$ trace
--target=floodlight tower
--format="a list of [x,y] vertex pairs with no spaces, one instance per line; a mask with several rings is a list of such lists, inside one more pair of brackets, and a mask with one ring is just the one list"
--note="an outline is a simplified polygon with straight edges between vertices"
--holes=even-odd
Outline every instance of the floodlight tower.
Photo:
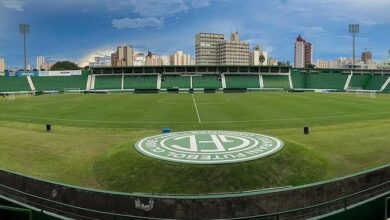
[[355,67],[355,61],[356,55],[355,51],[356,41],[356,34],[360,32],[360,28],[359,24],[349,24],[349,34],[350,32],[353,36],[353,70]]
[[26,72],[27,68],[27,63],[26,46],[26,33],[27,35],[30,31],[30,27],[29,24],[20,24],[19,27],[19,33],[23,34],[23,38],[24,52],[24,69]]

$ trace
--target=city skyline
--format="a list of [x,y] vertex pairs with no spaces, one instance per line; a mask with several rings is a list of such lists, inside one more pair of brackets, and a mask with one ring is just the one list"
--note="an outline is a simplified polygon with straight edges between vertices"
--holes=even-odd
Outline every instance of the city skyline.
[[195,34],[201,32],[223,33],[227,36],[236,31],[240,33],[241,39],[250,43],[251,50],[257,44],[261,44],[271,57],[292,63],[294,56],[293,44],[297,35],[301,34],[316,46],[313,61],[319,58],[330,60],[340,57],[351,57],[351,37],[348,33],[348,23],[361,23],[361,32],[357,39],[357,53],[363,52],[366,47],[373,53],[374,60],[382,62],[387,59],[390,43],[387,39],[389,35],[390,19],[386,9],[390,7],[390,2],[382,0],[372,1],[364,0],[357,2],[346,0],[327,0],[316,2],[305,0],[256,1],[252,0],[235,1],[231,0],[152,0],[136,1],[132,0],[112,1],[92,0],[82,1],[51,1],[37,0],[33,2],[17,0],[1,0],[0,5],[0,56],[5,58],[8,66],[22,66],[22,41],[17,29],[19,23],[29,23],[32,29],[27,39],[28,63],[35,64],[35,57],[42,55],[48,60],[70,60],[80,63],[99,55],[110,55],[115,49],[117,45],[130,44],[138,51],[152,51],[158,54],[171,54],[177,51],[183,51],[195,57],[194,38]]

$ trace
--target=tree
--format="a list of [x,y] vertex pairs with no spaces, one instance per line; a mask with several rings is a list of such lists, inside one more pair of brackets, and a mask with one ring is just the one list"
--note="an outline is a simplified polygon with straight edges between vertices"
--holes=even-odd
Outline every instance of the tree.
[[304,67],[312,69],[316,68],[316,65],[312,64],[308,64]]
[[50,69],[50,70],[54,71],[63,70],[78,70],[81,68],[78,65],[72,62],[68,61],[59,61],[55,63]]

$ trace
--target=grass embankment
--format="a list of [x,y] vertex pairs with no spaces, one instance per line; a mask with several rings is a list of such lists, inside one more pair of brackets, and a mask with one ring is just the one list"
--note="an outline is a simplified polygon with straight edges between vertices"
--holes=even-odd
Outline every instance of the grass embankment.
[[[249,94],[194,94],[201,120],[199,124],[192,96],[188,94],[173,95],[169,94],[138,95],[130,94],[42,96],[25,99],[19,98],[14,101],[0,100],[0,167],[6,169],[41,178],[75,185],[128,192],[169,193],[204,193],[249,190],[290,185],[298,185],[341,176],[390,163],[390,133],[390,96],[380,96],[375,99],[341,94],[289,93],[251,93]],[[220,165],[193,165],[173,163],[157,160],[143,156],[134,150],[133,145],[140,138],[160,133],[162,127],[170,127],[173,131],[213,129],[246,131],[271,135],[282,139],[285,143],[283,150],[269,157],[243,163]],[[53,123],[53,131],[48,133],[43,129],[46,122]],[[310,126],[311,134],[306,136],[301,133],[304,125]]]

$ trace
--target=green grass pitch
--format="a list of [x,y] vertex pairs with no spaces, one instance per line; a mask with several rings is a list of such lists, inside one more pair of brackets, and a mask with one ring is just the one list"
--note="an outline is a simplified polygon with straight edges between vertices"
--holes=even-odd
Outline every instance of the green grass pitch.
[[[229,94],[135,94],[123,93],[103,95],[97,94],[49,95],[31,97],[20,96],[11,101],[0,97],[0,168],[48,180],[92,188],[129,192],[191,194],[229,192],[298,185],[334,178],[390,163],[390,95],[380,94],[376,98],[364,97],[357,97],[353,94],[333,93],[329,94],[313,93],[263,92],[263,93]],[[252,161],[233,164],[215,165],[195,165],[167,162],[146,157],[137,152],[132,145],[143,137],[160,134],[163,127],[169,127],[173,131],[201,130],[210,129],[242,131],[269,135],[282,139],[286,146],[278,153],[268,157]],[[50,123],[54,126],[51,132],[45,132],[45,123]],[[310,135],[303,135],[303,126],[310,126]]]

